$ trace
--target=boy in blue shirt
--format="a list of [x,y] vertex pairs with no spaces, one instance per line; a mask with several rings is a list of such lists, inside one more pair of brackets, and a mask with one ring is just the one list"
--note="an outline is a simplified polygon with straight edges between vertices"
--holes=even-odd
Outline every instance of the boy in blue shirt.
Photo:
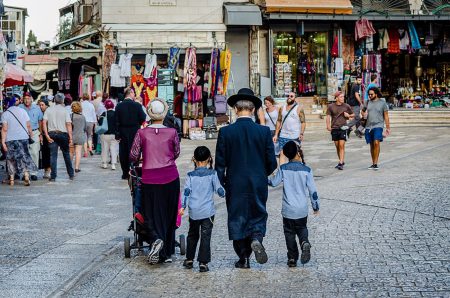
[[210,151],[206,146],[200,146],[195,149],[194,154],[193,161],[195,165],[195,170],[188,173],[186,179],[182,204],[182,209],[181,207],[178,214],[183,215],[188,202],[189,212],[189,230],[187,238],[187,244],[186,259],[183,263],[183,266],[189,269],[193,268],[193,263],[198,242],[200,237],[200,245],[198,255],[199,269],[200,273],[209,271],[208,264],[211,260],[211,253],[210,244],[211,236],[214,220],[215,211],[213,198],[215,192],[224,199],[225,195],[225,190],[221,185],[216,171],[212,169],[212,159]]
[[307,219],[308,213],[308,201],[307,197],[309,196],[314,214],[319,215],[319,199],[313,177],[312,170],[305,165],[302,148],[296,143],[291,141],[284,145],[283,150],[284,155],[289,159],[288,163],[281,165],[275,176],[269,177],[269,185],[274,187],[283,182],[283,199],[282,206],[283,226],[288,254],[287,252],[288,259],[287,266],[296,268],[299,255],[298,247],[296,241],[296,235],[299,239],[300,247],[302,251],[300,260],[302,264],[309,262],[311,253],[310,252],[311,246],[308,239]]

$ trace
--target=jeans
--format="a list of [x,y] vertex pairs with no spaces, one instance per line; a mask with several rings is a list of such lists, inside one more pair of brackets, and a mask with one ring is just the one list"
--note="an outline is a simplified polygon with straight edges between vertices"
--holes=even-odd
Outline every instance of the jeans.
[[354,126],[356,126],[357,129],[360,125],[360,106],[359,105],[355,106],[352,106],[352,108],[354,115],[355,116],[353,120],[349,121],[348,125],[350,129],[351,128]]
[[71,160],[69,150],[69,137],[67,133],[61,133],[49,132],[49,137],[55,141],[49,144],[50,152],[51,175],[51,179],[55,179],[57,175],[57,168],[58,146],[62,151],[66,167],[69,177],[74,177],[74,171]]
[[197,261],[201,263],[209,263],[211,260],[211,249],[210,244],[213,225],[214,219],[214,215],[210,218],[198,220],[189,219],[189,230],[187,238],[187,245],[186,258],[189,260],[194,260],[197,244],[200,237],[200,244]]
[[297,219],[293,219],[283,218],[283,226],[286,243],[287,248],[288,252],[287,255],[288,259],[293,259],[297,261],[299,257],[299,252],[296,240],[296,236],[298,237],[301,247],[304,242],[309,242],[308,237],[307,221],[307,217]]

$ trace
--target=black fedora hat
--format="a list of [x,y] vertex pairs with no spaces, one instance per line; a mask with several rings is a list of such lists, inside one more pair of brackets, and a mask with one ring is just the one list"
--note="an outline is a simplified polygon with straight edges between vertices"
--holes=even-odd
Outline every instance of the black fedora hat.
[[241,88],[238,92],[238,93],[228,98],[227,102],[229,106],[234,107],[236,103],[240,100],[247,100],[251,101],[255,105],[255,109],[258,110],[262,105],[262,103],[260,99],[254,95],[254,92],[249,88]]

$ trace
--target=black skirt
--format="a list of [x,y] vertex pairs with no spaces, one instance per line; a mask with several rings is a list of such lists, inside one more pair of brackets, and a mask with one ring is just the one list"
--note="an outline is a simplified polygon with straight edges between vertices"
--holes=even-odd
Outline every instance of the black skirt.
[[46,169],[51,167],[50,162],[50,151],[49,144],[45,136],[43,138],[43,143],[41,147],[41,163],[39,168],[42,169]]
[[178,205],[180,189],[180,181],[178,177],[177,179],[166,184],[142,184],[142,209],[147,230],[149,243],[150,245],[157,239],[161,239],[164,243],[163,247],[160,253],[160,260],[165,260],[175,253],[175,238],[176,222],[178,211]]

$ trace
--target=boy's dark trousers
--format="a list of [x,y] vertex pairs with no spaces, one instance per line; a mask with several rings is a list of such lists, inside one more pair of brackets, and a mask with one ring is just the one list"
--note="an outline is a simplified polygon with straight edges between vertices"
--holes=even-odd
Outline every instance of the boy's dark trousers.
[[201,263],[209,263],[211,260],[211,254],[210,243],[213,225],[214,220],[214,216],[199,220],[194,220],[189,217],[189,230],[187,238],[187,245],[186,258],[189,260],[194,260],[197,244],[200,237],[200,244],[197,261]]
[[307,217],[302,218],[298,219],[289,219],[283,217],[283,226],[286,243],[288,254],[287,252],[288,259],[294,259],[296,262],[299,258],[299,253],[298,246],[296,240],[296,236],[298,236],[300,245],[301,245],[305,242],[309,243],[308,236],[307,221]]

